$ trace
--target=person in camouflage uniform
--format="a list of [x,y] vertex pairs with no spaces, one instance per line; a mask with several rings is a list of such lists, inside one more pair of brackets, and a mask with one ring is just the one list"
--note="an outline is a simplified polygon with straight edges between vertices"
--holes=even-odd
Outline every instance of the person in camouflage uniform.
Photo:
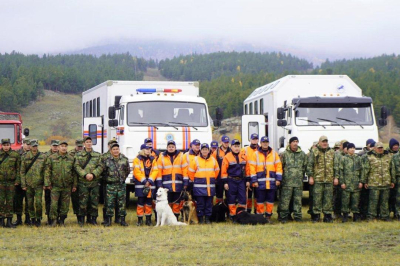
[[335,142],[334,149],[335,153],[337,151],[340,151],[341,142],[339,141],[337,142]]
[[[307,212],[307,213],[313,217],[312,211],[313,191],[314,185],[311,185],[308,181],[309,191],[309,198],[308,202],[309,204],[309,208]],[[311,154],[312,156],[311,150],[312,152],[312,149],[317,147],[318,141],[314,141],[312,146],[309,149],[309,153],[307,155],[307,163],[310,159]],[[307,175],[308,177],[308,172]],[[309,176],[308,179],[309,181]]]
[[[100,202],[101,204],[101,199],[103,196],[103,210],[102,208],[103,214],[103,222],[100,224],[104,225],[106,224],[106,220],[107,216],[106,211],[107,210],[106,205],[106,194],[107,196],[106,189],[106,182],[105,184],[106,176],[105,177],[106,172],[104,170],[102,174],[102,179],[100,189]],[[110,151],[111,149],[111,145],[117,142],[115,138],[112,139],[108,141],[108,150],[106,153],[102,154],[101,161],[102,161],[112,154],[111,153]],[[118,214],[118,206],[115,206],[115,223],[120,223],[120,217]]]
[[88,136],[84,138],[84,149],[75,156],[75,170],[78,175],[79,206],[79,213],[78,222],[80,226],[84,226],[84,217],[87,216],[87,223],[94,225],[97,225],[99,194],[99,182],[101,182],[102,167],[101,164],[101,154],[92,149],[92,138]]
[[28,202],[28,206],[29,214],[31,218],[30,225],[34,225],[38,227],[41,225],[42,213],[42,201],[44,186],[44,181],[45,163],[47,158],[45,154],[38,151],[38,140],[32,140],[30,144],[31,144],[31,150],[22,157],[21,162],[21,168],[20,172],[21,178],[21,184],[22,188],[26,193]]
[[380,218],[385,221],[389,221],[389,200],[390,188],[394,188],[395,178],[392,174],[391,168],[392,164],[392,160],[387,151],[384,151],[382,142],[377,142],[375,150],[368,153],[367,156],[363,157],[363,170],[362,183],[364,184],[365,188],[369,190],[369,196],[368,213],[367,217],[369,221],[378,218],[378,210],[379,208]]
[[[341,214],[342,190],[340,186],[340,184],[336,185],[338,186],[334,186],[333,199],[334,208],[334,212],[335,218],[343,218]],[[340,146],[338,151],[335,151],[336,156],[336,160],[335,165],[339,165],[341,158],[347,154],[347,145],[350,143],[346,140],[342,140],[341,142],[340,140]],[[339,174],[339,172],[336,173]]]
[[[19,172],[21,160],[19,154],[11,149],[10,139],[1,139],[2,148],[0,150],[0,225],[9,228],[15,228],[15,225],[12,224],[13,210],[13,200],[14,196],[15,188],[20,182],[20,176]],[[5,219],[7,220],[5,223]]]
[[[389,202],[389,212],[393,212],[394,213],[394,217],[396,216],[396,184],[394,189],[390,189]],[[391,157],[398,153],[399,149],[399,143],[396,139],[392,138],[391,138],[389,142],[389,146],[387,149],[388,152]]]
[[[78,219],[79,207],[79,195],[78,188],[76,191],[71,193],[71,199],[73,210],[73,212],[76,216]],[[79,153],[83,148],[83,139],[77,139],[75,142],[75,148],[68,152],[71,156],[75,157],[77,153]],[[77,176],[77,174],[74,168],[73,174]]]
[[307,156],[301,149],[298,145],[299,141],[297,137],[293,137],[289,139],[289,144],[284,152],[280,155],[282,166],[283,171],[282,182],[282,191],[279,206],[281,213],[281,222],[286,223],[290,214],[289,208],[291,200],[293,199],[294,220],[298,222],[302,220],[302,214],[301,210],[302,204],[303,180],[306,171],[307,163]]
[[[368,199],[369,191],[363,186],[360,192],[360,205],[359,203],[360,214],[361,220],[365,220],[367,219],[368,207]],[[363,157],[367,156],[367,153],[375,149],[375,146],[376,142],[372,139],[368,139],[366,142],[366,147],[364,147],[362,151],[357,154],[362,158],[362,162],[364,159]]]
[[394,190],[396,194],[395,195],[395,200],[396,200],[395,204],[394,213],[394,218],[400,221],[400,153],[396,153],[392,158],[391,166],[392,176],[395,180],[395,185]]
[[[360,221],[359,211],[359,207],[360,191],[363,185],[361,182],[361,176],[362,168],[361,157],[355,154],[355,146],[353,143],[349,143],[347,146],[348,153],[340,158],[339,171],[339,183],[342,190],[342,202],[341,209],[343,214],[343,218],[342,222],[348,222],[350,209],[353,214],[353,221]],[[351,208],[348,208],[350,204]]]
[[[49,224],[50,216],[51,197],[51,192],[50,190],[46,188],[45,191],[45,213],[47,216],[47,224]],[[53,154],[58,153],[59,145],[59,140],[51,140],[51,149],[44,154],[48,157],[47,158]]]
[[337,159],[334,150],[329,147],[327,136],[321,136],[316,147],[311,150],[308,163],[307,170],[310,185],[314,185],[312,192],[313,201],[312,204],[312,218],[313,222],[318,222],[322,211],[324,214],[323,222],[333,222],[332,214],[333,208],[332,199],[333,201],[333,186],[338,184],[338,171],[336,163]]
[[105,226],[111,226],[111,221],[114,214],[114,210],[117,205],[118,208],[118,214],[120,217],[120,224],[123,226],[128,226],[125,220],[126,212],[126,188],[125,179],[129,176],[130,168],[129,161],[127,157],[120,153],[119,144],[113,143],[110,148],[111,148],[110,154],[106,157],[102,157],[102,167],[104,170],[103,175],[105,179],[106,189],[106,221]]
[[[22,225],[22,215],[24,209],[25,219],[25,224],[30,224],[30,219],[28,209],[28,204],[26,195],[26,191],[22,190],[21,184],[18,184],[15,189],[14,202],[13,208],[17,218],[16,222],[13,223],[14,226]],[[30,139],[26,137],[23,141],[23,143],[22,147],[18,150],[17,151],[21,157],[22,158],[24,154],[25,154],[30,151],[31,147],[30,144]],[[25,211],[24,208],[24,198],[25,200]]]
[[77,183],[76,176],[75,179],[73,173],[74,161],[74,157],[73,157],[67,153],[68,145],[67,141],[61,141],[59,147],[59,152],[49,156],[46,161],[45,166],[45,187],[51,191],[51,201],[49,226],[56,226],[56,221],[59,217],[59,224],[63,226],[68,213],[71,194],[72,191],[76,191]]

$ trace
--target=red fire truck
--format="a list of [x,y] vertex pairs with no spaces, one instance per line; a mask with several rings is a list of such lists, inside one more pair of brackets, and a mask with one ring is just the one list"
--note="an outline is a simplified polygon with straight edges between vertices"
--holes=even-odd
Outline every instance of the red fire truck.
[[[13,150],[17,150],[21,148],[22,144],[23,137],[26,136],[25,137],[29,135],[29,129],[25,128],[22,133],[22,119],[20,113],[0,112],[0,139],[9,138],[11,143],[11,146]],[[1,148],[1,143],[0,146]]]

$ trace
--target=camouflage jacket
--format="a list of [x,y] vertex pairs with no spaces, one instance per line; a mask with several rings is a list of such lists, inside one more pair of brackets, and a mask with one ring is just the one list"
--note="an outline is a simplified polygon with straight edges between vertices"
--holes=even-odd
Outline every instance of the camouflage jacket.
[[[78,181],[79,183],[89,187],[96,187],[101,179],[102,170],[101,161],[101,154],[92,150],[89,154],[85,149],[75,155],[75,163],[74,167],[78,175]],[[87,180],[86,177],[87,174],[93,174],[94,178],[90,181]],[[84,169],[82,168],[88,159],[90,153],[91,159],[87,164]]]
[[81,151],[77,151],[75,148],[71,150],[67,153],[70,155],[74,157]]
[[45,155],[48,157],[52,155],[58,153],[56,152],[52,152],[51,148],[49,151],[45,152]]
[[317,147],[313,148],[310,153],[309,158],[307,169],[307,173],[309,177],[313,177],[316,183],[333,183],[334,178],[338,176],[338,156],[336,155],[334,150],[329,147],[326,149],[322,149],[318,144]]
[[308,158],[304,152],[303,152],[299,146],[296,152],[292,151],[288,145],[286,149],[280,156],[282,165],[283,172],[282,181],[282,186],[291,187],[302,187],[303,183],[303,178],[305,174],[307,165]]
[[59,187],[61,188],[76,187],[77,181],[73,174],[74,159],[71,155],[67,154],[63,156],[59,153],[55,153],[47,158],[45,165],[45,186]]
[[400,153],[396,153],[392,158],[391,165],[391,175],[393,179],[395,179],[397,185],[400,185]]
[[358,155],[361,156],[366,155],[369,151],[367,147],[365,147],[362,149],[363,150],[359,152]]
[[129,176],[130,171],[130,167],[128,158],[122,154],[119,155],[119,158],[115,158],[110,154],[107,156],[102,156],[102,169],[104,169],[103,174],[105,183],[121,183],[121,184],[125,183],[125,179]]
[[390,157],[392,157],[399,152],[395,151],[394,151],[389,148],[386,149],[386,150],[388,153]]
[[0,162],[2,162],[0,166],[0,182],[5,181],[13,181],[16,183],[20,184],[21,182],[19,170],[20,169],[21,159],[20,155],[15,151],[11,150],[7,152],[6,152],[2,149],[0,149]]
[[386,151],[382,154],[378,154],[374,151],[370,151],[367,155],[362,157],[364,162],[362,162],[363,166],[362,183],[367,184],[370,188],[389,187],[391,183],[394,183],[394,177],[391,176],[391,166],[392,166],[391,162],[392,158]]
[[44,153],[39,153],[39,155],[27,173],[26,171],[27,169],[36,155],[33,154],[31,150],[22,157],[21,162],[21,168],[20,172],[21,178],[21,184],[22,188],[26,188],[27,186],[32,187],[43,186],[44,182],[45,164],[47,157]]
[[352,155],[347,154],[344,156],[342,156],[340,161],[339,168],[339,183],[340,185],[345,184],[346,186],[346,191],[356,191],[360,190],[358,187],[361,182],[362,166],[362,161],[361,157],[356,154]]
[[19,150],[16,150],[16,153],[17,151],[20,156],[21,156],[27,153],[27,150],[26,152],[22,146]]

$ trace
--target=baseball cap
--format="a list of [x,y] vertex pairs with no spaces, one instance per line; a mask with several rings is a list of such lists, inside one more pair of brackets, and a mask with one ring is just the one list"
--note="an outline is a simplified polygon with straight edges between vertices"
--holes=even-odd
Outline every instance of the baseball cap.
[[191,145],[200,145],[201,144],[199,140],[198,139],[194,139],[191,143]]
[[30,145],[33,147],[40,145],[38,144],[38,140],[37,139],[33,139],[30,141]]
[[256,139],[260,139],[259,138],[258,134],[254,133],[252,135],[251,133],[251,138],[252,140]]
[[341,143],[340,142],[340,141],[336,142],[335,143],[334,148],[340,148]]
[[150,138],[145,138],[144,141],[145,144],[150,142],[153,143],[152,139]]
[[119,144],[117,142],[113,142],[110,147],[112,149],[114,147],[119,147]]
[[146,145],[147,144],[142,144],[140,148],[141,150],[146,149],[150,149],[152,148]]
[[30,145],[31,140],[29,138],[25,138],[23,141],[24,144],[26,144]]
[[51,146],[59,146],[59,140],[51,140]]
[[83,145],[83,139],[78,139],[75,141],[75,145],[79,147],[82,147]]
[[212,141],[210,145],[212,149],[213,148],[218,148],[218,142],[216,141]]
[[176,145],[175,141],[171,140],[170,139],[167,143],[167,147],[168,145],[172,145],[176,146]]
[[231,141],[231,145],[239,144],[240,146],[240,141],[238,139],[234,139]]
[[108,141],[108,145],[110,145],[114,143],[117,143],[117,140],[114,138]]
[[10,139],[8,138],[4,139],[2,139],[1,142],[1,144],[5,144],[10,143]]
[[209,145],[207,143],[203,143],[202,145],[201,143],[201,149],[205,148],[209,149]]
[[384,147],[382,142],[377,142],[375,146],[377,148],[383,148]]
[[230,139],[228,136],[225,135],[221,137],[221,141],[225,143],[229,143]]
[[89,136],[85,136],[87,137],[84,137],[83,142],[86,142],[87,140],[91,140],[93,139]]
[[263,138],[262,136],[260,141],[263,142],[269,142],[269,138],[267,136],[263,136]]
[[64,144],[68,146],[68,142],[66,141],[61,141],[59,144],[59,145],[63,145]]
[[319,139],[319,142],[325,141],[329,141],[328,140],[327,136],[323,136],[325,135],[321,136]]

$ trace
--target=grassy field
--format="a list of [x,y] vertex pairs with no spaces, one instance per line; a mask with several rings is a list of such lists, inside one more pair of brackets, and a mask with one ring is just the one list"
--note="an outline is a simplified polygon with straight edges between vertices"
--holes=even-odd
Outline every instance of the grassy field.
[[273,220],[275,224],[262,226],[244,226],[230,223],[206,225],[194,225],[182,227],[136,227],[135,203],[128,210],[127,221],[130,226],[125,228],[115,224],[109,228],[98,226],[85,226],[81,228],[77,225],[71,209],[64,228],[49,228],[45,225],[40,228],[21,226],[16,229],[0,229],[0,262],[5,265],[125,265],[129,263],[136,265],[305,265],[400,265],[400,222],[347,223],[343,225],[339,220],[332,224],[312,224],[306,212],[308,207],[303,207],[304,222],[281,224],[276,221],[276,214]]

